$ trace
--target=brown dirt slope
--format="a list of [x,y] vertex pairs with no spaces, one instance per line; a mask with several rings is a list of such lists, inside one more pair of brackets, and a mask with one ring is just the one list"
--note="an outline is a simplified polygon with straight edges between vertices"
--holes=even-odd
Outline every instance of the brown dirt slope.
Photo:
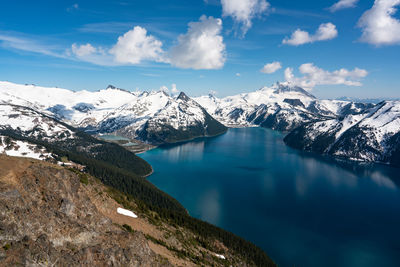
[[[248,266],[239,255],[232,253],[219,240],[210,240],[211,244],[204,246],[199,240],[198,236],[190,231],[164,221],[155,212],[141,210],[130,197],[114,189],[105,186],[97,179],[77,170],[59,166],[46,162],[24,158],[8,157],[0,154],[0,266]],[[118,206],[133,210],[139,217],[135,219],[116,213]],[[225,255],[226,260],[216,258],[216,253]]]
[[47,163],[28,159],[0,156],[0,265],[5,266],[130,266],[171,266],[165,258],[158,255],[151,249],[143,233],[139,232],[131,233],[113,223],[111,219],[100,212],[92,201],[93,195],[89,186],[82,184],[78,175],[70,170]]

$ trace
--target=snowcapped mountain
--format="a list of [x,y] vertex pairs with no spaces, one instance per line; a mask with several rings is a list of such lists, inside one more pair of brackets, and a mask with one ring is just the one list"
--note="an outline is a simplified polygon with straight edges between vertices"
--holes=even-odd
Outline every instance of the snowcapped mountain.
[[63,141],[75,138],[75,132],[70,129],[65,125],[60,123],[53,119],[33,109],[26,107],[8,104],[0,104],[0,131],[4,132],[11,131],[25,137],[33,138],[48,141],[46,142]]
[[395,165],[400,166],[400,101],[385,101],[356,114],[349,114],[345,116],[334,119],[308,123],[296,129],[287,135],[284,140],[288,145],[298,149],[348,158],[356,160],[389,163]]
[[[81,136],[75,127],[93,133],[111,133],[157,145],[188,140],[198,137],[218,135],[226,131],[225,125],[235,127],[258,126],[290,132],[284,139],[288,145],[303,150],[366,161],[377,161],[400,165],[400,101],[388,101],[377,104],[352,102],[340,100],[320,100],[301,88],[287,83],[277,83],[270,87],[265,87],[253,92],[220,98],[211,95],[198,97],[193,99],[182,93],[177,97],[171,96],[162,91],[142,92],[131,92],[110,86],[106,89],[95,92],[83,91],[78,92],[57,88],[48,88],[31,85],[19,85],[0,81],[0,135],[10,136],[10,132],[19,137],[55,143],[63,149],[74,149],[80,153],[84,151],[93,156],[97,154],[97,141],[86,136]],[[103,149],[99,155],[105,156]]]
[[231,96],[220,99],[210,95],[193,98],[199,103],[208,110],[208,112],[218,120],[229,126],[260,126],[282,131],[289,131],[305,123],[306,122],[330,118],[334,118],[343,111],[351,103],[346,101],[328,100],[319,100],[303,89],[288,83],[277,83],[270,87],[265,87],[253,92]]
[[[194,101],[188,98],[187,101],[179,97],[175,98],[162,91],[144,92],[131,92],[110,86],[106,89],[95,92],[83,91],[76,92],[58,88],[49,88],[32,85],[19,85],[7,82],[0,82],[0,103],[5,103],[24,106],[48,115],[73,126],[94,133],[117,133],[130,138],[142,140],[154,144],[158,144],[162,142],[174,142],[186,140],[201,136],[221,134],[227,129],[214,119]],[[193,127],[203,127],[202,131],[192,131]],[[186,133],[181,135],[175,134],[172,139],[172,132],[182,132]],[[167,127],[170,133],[166,134]],[[208,131],[204,129],[213,129]]]
[[[179,141],[192,139],[193,137],[206,136],[214,136],[226,131],[226,127],[211,117],[203,107],[181,92],[179,96],[173,101],[169,100],[163,109],[162,109],[146,122],[144,126],[138,132],[139,139],[146,140],[151,140],[155,143],[171,143]],[[123,131],[127,131],[126,127]]]

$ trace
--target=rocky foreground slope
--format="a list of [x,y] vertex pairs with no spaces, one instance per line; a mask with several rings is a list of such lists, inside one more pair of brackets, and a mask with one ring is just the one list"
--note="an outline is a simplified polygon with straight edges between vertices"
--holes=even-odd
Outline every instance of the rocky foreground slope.
[[1,245],[0,254],[0,265],[5,266],[14,266],[18,265],[29,266],[77,266],[81,265],[92,266],[116,265],[121,266],[167,266],[168,262],[152,251],[144,235],[139,232],[131,234],[113,223],[113,219],[104,215],[97,209],[95,200],[100,201],[108,201],[95,194],[94,187],[84,186],[76,174],[68,170],[45,163],[25,159],[0,156],[0,241]]
[[[187,229],[164,221],[154,212],[145,212],[130,198],[116,190],[105,186],[99,181],[86,173],[35,160],[0,155],[0,266],[177,266],[227,266],[232,264],[236,266],[254,266],[254,263],[244,261],[241,255],[225,246],[221,240],[214,239],[207,246],[200,242],[199,236]],[[117,213],[119,206],[136,212],[139,217],[134,218]],[[271,260],[269,266],[274,266]]]

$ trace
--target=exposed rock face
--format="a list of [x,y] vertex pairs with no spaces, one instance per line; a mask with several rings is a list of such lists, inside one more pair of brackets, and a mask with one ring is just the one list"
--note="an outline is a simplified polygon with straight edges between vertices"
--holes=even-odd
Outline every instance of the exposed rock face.
[[20,264],[26,266],[169,266],[168,262],[157,255],[151,250],[143,234],[139,232],[130,233],[113,224],[111,220],[102,215],[92,202],[88,192],[80,181],[77,175],[66,169],[41,162],[18,158],[12,158],[0,155],[0,246],[0,266],[12,266]]
[[278,83],[270,87],[265,87],[253,92],[230,96],[220,99],[211,95],[194,98],[196,101],[206,108],[209,113],[218,120],[228,126],[260,126],[281,131],[289,131],[307,122],[336,117],[335,110],[341,105],[347,104],[348,102],[332,101],[320,101],[302,88],[288,84]]
[[400,101],[384,101],[373,107],[365,109],[359,112],[354,109],[349,109],[346,107],[348,114],[342,117],[335,119],[320,121],[306,124],[296,129],[287,135],[284,140],[288,145],[298,149],[347,158],[364,161],[388,163],[393,165],[400,166],[399,158],[400,146],[399,140],[400,132]]
[[227,129],[226,127],[216,120],[201,106],[182,92],[175,101],[169,101],[164,108],[147,121],[141,129],[137,131],[138,138],[145,141],[155,144],[171,143],[189,140],[197,137],[212,136],[224,133]]
[[[48,88],[29,85],[21,85],[5,82],[0,82],[0,103],[7,104],[10,110],[10,105],[28,107],[34,112],[45,114],[74,127],[93,133],[101,133],[118,134],[131,139],[139,139],[150,144],[157,144],[177,142],[204,136],[222,134],[228,129],[217,121],[198,104],[182,92],[176,97],[169,95],[164,91],[140,92],[131,92],[110,86],[106,89],[95,92],[82,91],[78,92],[57,88]],[[7,111],[0,108],[0,124],[2,112],[7,115]]]

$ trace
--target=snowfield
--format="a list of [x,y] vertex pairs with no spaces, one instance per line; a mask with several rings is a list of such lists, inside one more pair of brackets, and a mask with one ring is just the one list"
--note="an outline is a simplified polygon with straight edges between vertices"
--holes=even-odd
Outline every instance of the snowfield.
[[[209,122],[207,111],[189,97],[173,97],[163,91],[141,92],[131,92],[110,86],[106,89],[95,92],[83,91],[76,92],[65,89],[55,88],[48,88],[31,85],[20,85],[7,82],[0,82],[0,103],[24,106],[53,117],[72,126],[94,133],[114,133],[118,132],[126,137],[136,139],[144,136],[141,131],[150,124],[155,125],[156,129],[149,129],[153,132],[170,127],[176,130],[180,130],[195,126],[206,127]],[[27,129],[34,126],[32,122],[22,120],[18,118],[10,124],[19,124]],[[7,111],[0,112],[7,116]],[[153,140],[141,140],[150,142]]]
[[74,133],[58,120],[91,133],[100,134],[113,134],[155,145],[189,140],[197,137],[217,135],[227,131],[225,125],[231,127],[250,127],[259,126],[290,133],[285,139],[295,148],[365,161],[393,162],[393,155],[397,154],[400,128],[400,101],[388,101],[377,104],[360,103],[337,100],[320,100],[301,88],[289,83],[277,83],[269,87],[264,87],[256,91],[220,98],[210,95],[191,98],[182,93],[177,97],[169,95],[163,91],[139,92],[131,92],[110,86],[106,89],[94,92],[84,91],[75,92],[67,89],[42,87],[33,85],[20,85],[7,82],[0,82],[0,130],[12,129],[30,137],[38,137],[49,140],[66,140],[74,138]]
[[0,104],[0,130],[12,129],[16,131],[24,133],[25,136],[33,136],[37,137],[40,136],[44,139],[53,140],[55,137],[59,140],[65,140],[69,138],[74,138],[74,132],[69,129],[65,126],[42,114],[32,109],[20,106],[16,106],[7,104]]
[[341,157],[345,157],[354,160],[386,163],[398,165],[394,163],[400,150],[400,101],[386,101],[378,104],[374,107],[363,111],[362,113],[355,115],[350,114],[344,117],[334,119],[330,120],[320,121],[305,125],[289,134],[285,139],[288,144],[303,150],[312,151]]
[[117,213],[122,215],[134,218],[135,218],[139,217],[134,213],[132,211],[121,208],[117,208]]
[[0,136],[0,154],[4,154],[9,156],[22,157],[32,158],[34,159],[43,160],[53,158],[52,155],[42,148],[40,150],[36,145],[28,143],[28,142],[12,140],[11,138],[4,136]]

